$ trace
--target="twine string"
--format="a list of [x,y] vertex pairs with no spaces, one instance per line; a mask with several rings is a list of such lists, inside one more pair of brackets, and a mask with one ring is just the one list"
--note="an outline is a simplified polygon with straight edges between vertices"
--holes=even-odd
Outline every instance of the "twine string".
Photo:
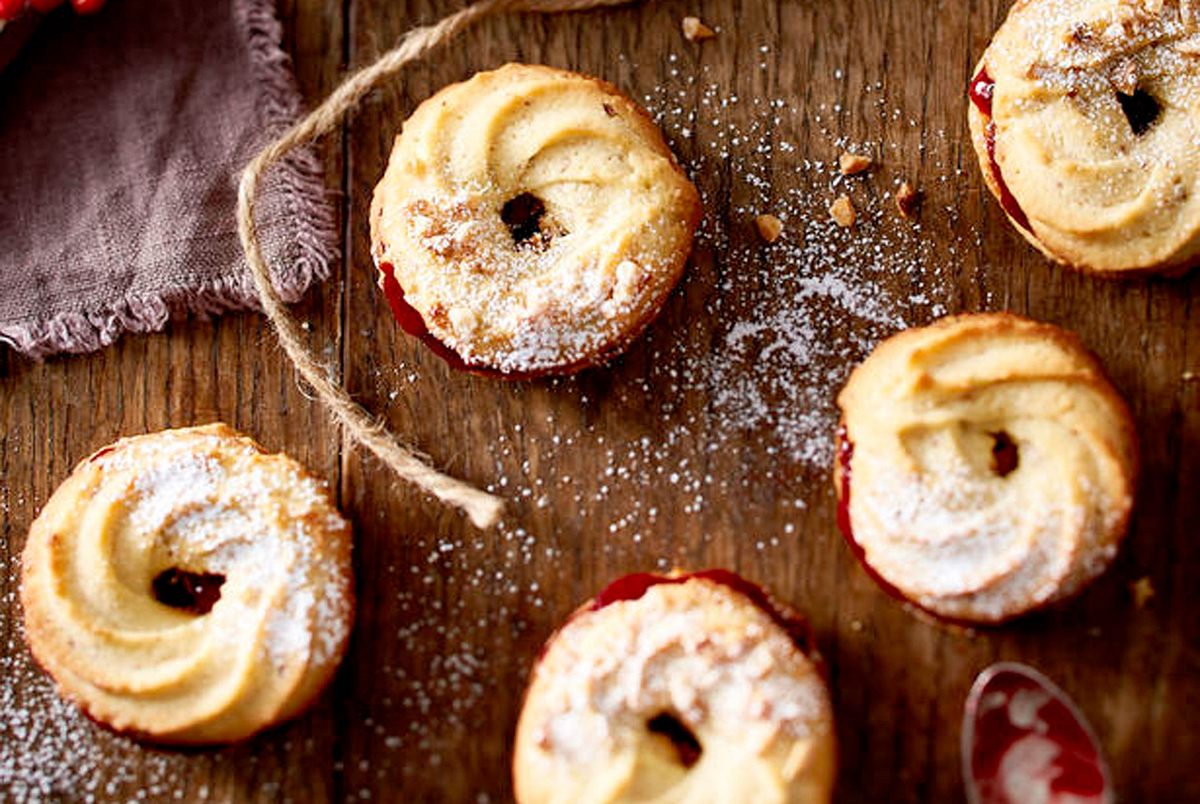
[[268,169],[292,150],[335,130],[367,93],[409,64],[448,42],[472,23],[492,15],[513,12],[557,13],[623,5],[632,0],[482,0],[430,25],[414,29],[404,36],[399,45],[343,82],[323,103],[258,153],[245,168],[239,186],[237,216],[239,236],[264,313],[270,321],[286,356],[329,414],[355,442],[366,447],[398,475],[444,503],[461,509],[478,528],[489,528],[498,522],[504,505],[501,499],[433,468],[427,457],[400,441],[383,422],[355,401],[340,383],[330,379],[313,351],[305,344],[299,325],[274,287],[259,239],[255,216],[255,200],[260,179]]

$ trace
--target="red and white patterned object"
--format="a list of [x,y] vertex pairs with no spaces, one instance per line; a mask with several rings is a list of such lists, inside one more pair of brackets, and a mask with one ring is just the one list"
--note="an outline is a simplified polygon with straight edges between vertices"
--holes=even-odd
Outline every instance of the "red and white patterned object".
[[1019,663],[1001,662],[981,671],[967,698],[962,734],[963,775],[969,804],[1112,804],[1115,800],[1109,771],[1097,738],[1081,712],[1063,691],[1039,672]]

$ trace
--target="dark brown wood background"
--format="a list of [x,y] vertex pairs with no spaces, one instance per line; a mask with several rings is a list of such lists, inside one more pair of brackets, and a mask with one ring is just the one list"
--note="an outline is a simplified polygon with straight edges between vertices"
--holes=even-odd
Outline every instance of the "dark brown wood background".
[[[10,748],[0,779],[11,798],[243,800],[505,800],[510,798],[509,748],[530,660],[558,622],[608,580],[631,570],[732,567],[809,613],[831,667],[841,758],[838,799],[846,802],[961,800],[958,740],[962,703],[975,673],[993,661],[1012,658],[1037,665],[1073,694],[1105,743],[1123,801],[1200,800],[1200,595],[1200,386],[1187,372],[1200,370],[1200,276],[1180,281],[1103,282],[1060,270],[1044,261],[1013,232],[984,188],[966,137],[964,90],[974,62],[1007,9],[1007,0],[663,0],[599,14],[487,21],[374,96],[324,151],[345,239],[334,276],[296,309],[311,325],[310,343],[333,364],[355,396],[451,470],[511,499],[505,527],[484,534],[399,483],[373,460],[350,448],[299,388],[262,319],[251,314],[172,324],[165,334],[128,338],[99,354],[34,363],[6,356],[0,381],[0,508],[3,512],[4,711]],[[24,534],[40,507],[78,459],[119,436],[221,419],[297,457],[329,480],[355,526],[359,610],[354,641],[336,682],[309,715],[241,746],[189,753],[151,752],[70,715],[29,662],[19,635],[16,581]],[[731,327],[774,309],[793,325],[794,277],[827,273],[871,284],[854,289],[917,325],[944,311],[1009,309],[1073,328],[1100,354],[1137,414],[1143,467],[1132,531],[1112,570],[1071,606],[972,636],[917,620],[874,587],[836,533],[826,437],[814,438],[813,421],[832,429],[829,401],[867,346],[895,327],[832,307],[811,319],[810,354],[794,350],[775,375],[749,357],[744,374],[779,407],[755,417],[737,401],[736,362],[714,357]],[[457,374],[398,330],[374,285],[366,233],[369,197],[403,117],[441,85],[510,60],[545,62],[606,77],[649,105],[706,195],[707,217],[687,278],[649,334],[613,365],[567,381],[509,384]],[[307,98],[320,99],[351,69],[368,63],[407,29],[460,6],[435,0],[283,0],[288,39]],[[879,157],[883,167],[852,183],[833,180],[827,164],[848,144]],[[892,216],[887,193],[904,176],[927,195],[919,227]],[[830,228],[822,210],[844,186],[864,213],[853,235]],[[750,220],[763,207],[789,217],[786,240],[771,249],[758,244]],[[679,21],[697,13],[722,32],[699,47],[681,39]],[[1128,585],[1147,576],[1157,594],[1136,607]]]

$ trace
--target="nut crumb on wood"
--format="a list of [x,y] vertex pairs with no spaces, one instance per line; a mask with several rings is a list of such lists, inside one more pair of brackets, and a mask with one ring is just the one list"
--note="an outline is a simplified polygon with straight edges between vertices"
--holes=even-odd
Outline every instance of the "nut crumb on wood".
[[1155,590],[1150,576],[1144,576],[1130,583],[1129,587],[1131,595],[1137,608],[1143,608],[1151,597],[1155,596]]
[[903,181],[897,190],[895,198],[897,208],[901,215],[906,218],[912,218],[916,213],[920,204],[920,192],[913,187],[909,182]]
[[1181,376],[1182,381],[1186,382],[1190,382],[1200,380],[1200,375],[1196,372],[1189,370],[1185,370]]
[[852,228],[856,220],[856,210],[849,196],[843,194],[836,199],[829,207],[829,212],[834,221],[840,226],[844,228]]
[[694,42],[712,38],[716,36],[716,32],[697,17],[693,16],[685,16],[682,21],[682,29],[684,37],[689,41]]
[[847,176],[857,175],[869,169],[872,165],[873,161],[869,156],[847,152],[843,152],[839,158],[839,169],[842,175]]
[[782,221],[776,216],[769,214],[760,214],[755,219],[755,225],[760,236],[766,243],[774,243],[781,236],[784,227]]

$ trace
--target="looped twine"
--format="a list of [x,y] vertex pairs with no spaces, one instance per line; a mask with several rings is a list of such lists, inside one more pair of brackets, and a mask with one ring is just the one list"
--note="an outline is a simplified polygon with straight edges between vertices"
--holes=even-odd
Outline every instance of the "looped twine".
[[314,353],[305,344],[298,324],[275,289],[260,245],[255,218],[255,198],[262,174],[292,150],[331,132],[367,93],[407,65],[445,43],[474,22],[492,15],[513,12],[555,13],[624,5],[632,0],[483,0],[428,26],[413,29],[404,36],[399,45],[342,83],[325,101],[276,140],[261,150],[244,169],[239,186],[237,216],[240,240],[263,309],[277,335],[284,352],[327,411],[356,442],[365,446],[400,476],[445,503],[461,509],[479,529],[497,524],[504,506],[501,499],[434,469],[420,453],[401,442],[384,424],[351,398],[342,385],[329,379]]

